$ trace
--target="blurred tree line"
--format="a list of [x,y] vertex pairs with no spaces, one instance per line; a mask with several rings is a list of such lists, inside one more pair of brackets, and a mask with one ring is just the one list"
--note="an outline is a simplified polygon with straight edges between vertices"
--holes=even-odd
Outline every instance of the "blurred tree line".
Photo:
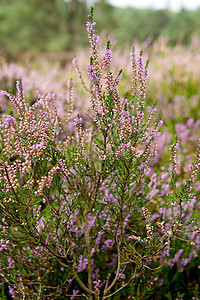
[[[73,51],[83,46],[87,45],[87,34],[85,26],[86,21],[89,10],[89,4],[87,0],[4,0],[0,0],[0,50],[6,53],[14,53],[31,50],[32,51]],[[110,5],[108,0],[96,0],[95,5],[95,16],[98,31],[103,30],[115,37],[119,45],[130,46],[135,39],[142,43],[150,36],[153,41],[161,35],[168,36],[169,40],[172,45],[180,42],[185,44],[189,43],[194,34],[200,34],[200,8],[195,11],[188,11],[184,9],[177,13],[168,10],[138,9],[132,7],[124,8],[120,8]]]

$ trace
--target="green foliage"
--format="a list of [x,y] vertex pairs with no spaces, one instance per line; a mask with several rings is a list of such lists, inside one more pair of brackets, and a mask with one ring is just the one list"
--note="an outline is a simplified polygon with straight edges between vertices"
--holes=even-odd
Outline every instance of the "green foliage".
[[[33,51],[61,51],[66,50],[70,51],[85,46],[87,41],[86,33],[83,24],[83,20],[87,14],[88,9],[87,5],[87,1],[75,0],[63,1],[65,0],[46,0],[42,1],[36,0],[32,0],[28,1],[24,0],[1,0],[0,21],[1,31],[0,42],[0,46],[4,51],[9,53],[32,50]],[[161,35],[168,36],[171,44],[174,45],[178,42],[186,44],[190,42],[193,34],[200,34],[200,9],[193,12],[182,9],[180,12],[176,13],[168,10],[138,9],[132,7],[124,8],[113,7],[107,0],[95,1],[97,27],[98,31],[103,31],[114,36],[117,40],[120,47],[129,45],[136,40],[143,43],[149,36],[153,42]]]
[[[0,20],[2,31],[0,38],[0,44],[2,48],[8,52],[25,51],[30,50],[51,51],[64,50],[70,47],[72,40],[72,34],[76,33],[76,30],[82,28],[84,23],[80,22],[86,14],[86,6],[82,2],[74,7],[74,1],[66,2],[63,0],[53,0],[55,1],[47,0],[42,1],[35,0],[25,1],[27,0],[7,1],[1,1]],[[73,36],[73,41],[76,42],[77,38]]]

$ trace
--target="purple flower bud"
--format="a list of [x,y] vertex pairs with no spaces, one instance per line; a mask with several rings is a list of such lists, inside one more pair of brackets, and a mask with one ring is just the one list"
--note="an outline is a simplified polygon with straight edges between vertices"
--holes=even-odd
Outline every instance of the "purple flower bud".
[[161,120],[159,121],[157,126],[160,127],[163,125],[163,121]]
[[80,118],[76,117],[75,119],[74,117],[74,123],[75,125],[80,124],[82,124],[82,118]]
[[12,123],[13,126],[16,120],[14,119],[16,118],[14,118],[10,115],[6,115],[7,119],[6,122],[7,120],[7,127],[10,127]]
[[73,58],[72,62],[75,68],[77,68],[78,67],[77,60],[76,58]]

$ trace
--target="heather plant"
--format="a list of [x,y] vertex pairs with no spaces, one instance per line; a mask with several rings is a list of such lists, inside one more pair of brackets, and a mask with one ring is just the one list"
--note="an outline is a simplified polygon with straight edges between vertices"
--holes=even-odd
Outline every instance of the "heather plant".
[[[79,297],[89,299],[113,299],[124,293],[128,297],[135,297],[137,293],[137,281],[143,279],[146,273],[158,269],[176,237],[195,247],[198,225],[191,213],[198,211],[196,201],[199,193],[193,187],[198,175],[200,164],[200,151],[198,145],[195,159],[186,181],[179,179],[177,156],[180,141],[176,138],[171,148],[171,169],[167,171],[156,166],[157,143],[163,122],[159,119],[155,120],[154,114],[156,110],[153,106],[148,112],[146,105],[146,87],[148,75],[148,63],[144,65],[142,51],[137,58],[133,49],[131,53],[131,66],[132,72],[131,97],[125,98],[120,96],[118,88],[122,74],[122,70],[115,74],[112,71],[112,53],[109,40],[102,60],[98,48],[98,37],[94,31],[93,8],[87,24],[91,55],[87,70],[91,84],[86,83],[78,64],[78,58],[73,58],[73,64],[83,86],[90,97],[90,108],[84,120],[78,115],[72,119],[73,101],[73,83],[68,81],[67,109],[63,117],[58,114],[52,92],[43,96],[38,91],[38,98],[32,106],[25,101],[23,82],[17,80],[16,95],[1,90],[1,95],[7,97],[15,108],[12,115],[1,114],[0,183],[0,212],[1,282],[0,291],[4,300],[8,295],[14,299],[62,299]],[[192,232],[194,238],[190,241],[188,234]]]

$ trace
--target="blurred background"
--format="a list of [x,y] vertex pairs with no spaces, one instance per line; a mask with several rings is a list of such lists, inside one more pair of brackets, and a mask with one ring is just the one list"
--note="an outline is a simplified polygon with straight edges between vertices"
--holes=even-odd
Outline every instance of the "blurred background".
[[[89,61],[90,53],[86,27],[87,18],[92,4],[95,8],[94,13],[95,17],[97,34],[100,34],[99,54],[102,60],[107,39],[111,40],[111,46],[114,54],[113,59],[112,70],[117,74],[119,70],[124,69],[120,87],[121,96],[128,97],[130,93],[130,85],[131,69],[129,63],[131,46],[135,46],[137,54],[143,49],[145,60],[150,59],[149,71],[150,75],[148,83],[147,96],[149,103],[157,103],[159,112],[164,120],[170,120],[170,130],[174,133],[174,122],[186,122],[187,118],[191,117],[198,121],[200,116],[200,0],[52,0],[0,0],[0,88],[15,93],[16,80],[22,78],[24,82],[25,94],[28,102],[33,103],[37,98],[36,89],[44,94],[50,92],[55,94],[57,108],[62,115],[65,106],[67,81],[72,78],[75,87],[74,116],[89,107],[89,96],[81,86],[77,75],[72,64],[72,58],[76,55],[80,69],[87,80],[87,65]],[[0,96],[0,112],[9,109],[7,97]]]
[[68,53],[73,52],[88,45],[87,36],[85,25],[90,6],[95,5],[95,17],[98,32],[104,31],[107,35],[111,35],[116,39],[117,43],[121,48],[130,47],[133,41],[153,43],[161,36],[168,37],[169,43],[172,47],[178,43],[186,45],[190,43],[193,37],[200,35],[200,0],[141,0],[139,1],[133,0],[44,0],[0,0],[0,55],[10,59],[15,58],[25,52],[30,52],[34,53],[43,52],[53,53],[57,52],[64,53]]

